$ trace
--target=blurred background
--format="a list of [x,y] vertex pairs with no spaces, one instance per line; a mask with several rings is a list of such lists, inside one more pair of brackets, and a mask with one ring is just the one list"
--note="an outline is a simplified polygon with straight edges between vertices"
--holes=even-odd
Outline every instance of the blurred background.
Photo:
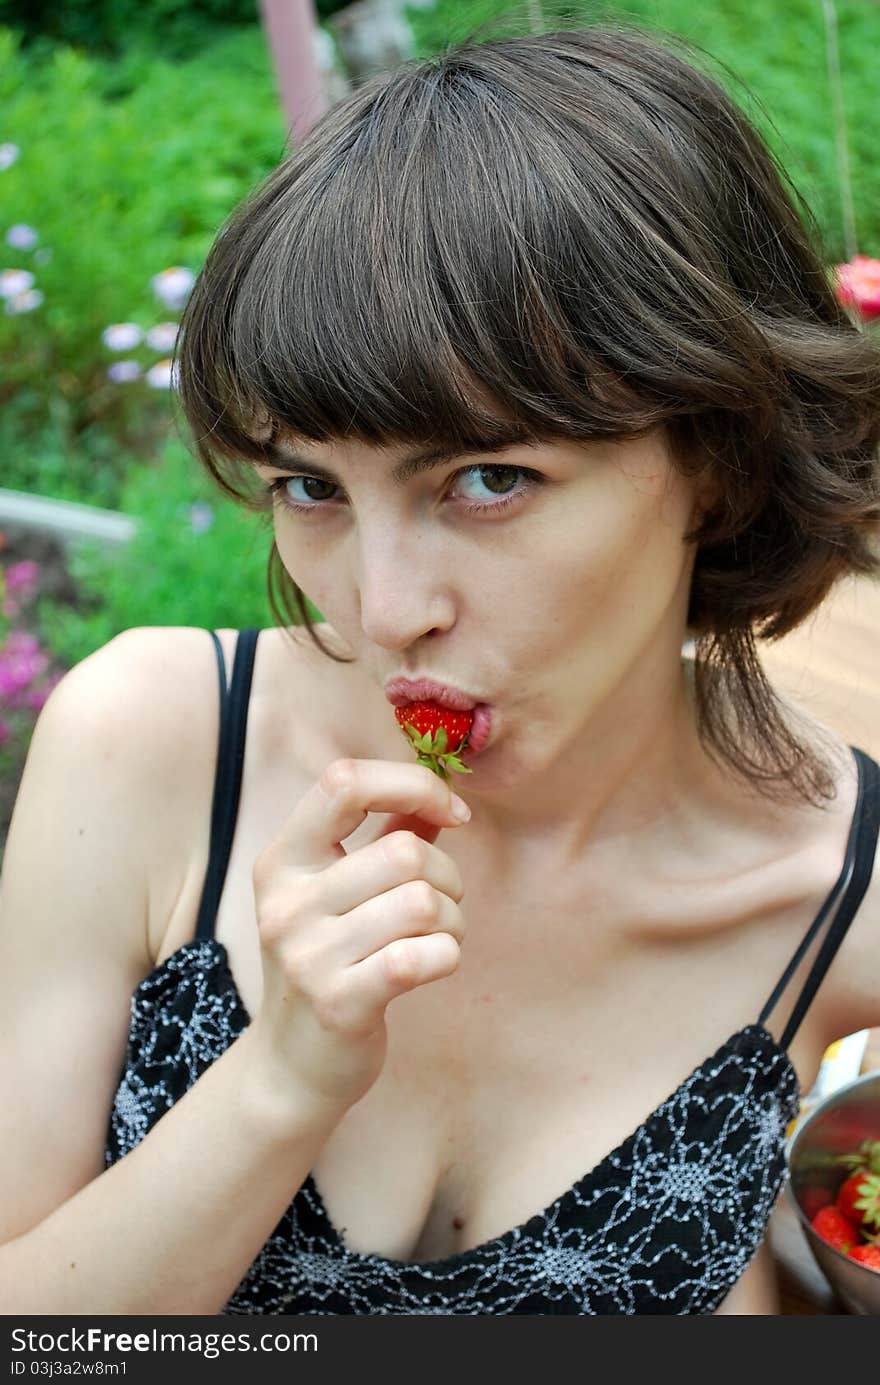
[[[880,316],[880,176],[875,115],[880,24],[879,0],[629,0],[626,4],[508,4],[503,0],[355,0],[0,0],[0,603],[0,858],[33,726],[47,695],[64,671],[126,627],[141,625],[258,626],[273,624],[265,589],[268,532],[211,486],[191,456],[176,413],[172,358],[177,321],[210,243],[225,218],[323,112],[373,72],[452,46],[502,17],[510,32],[563,27],[621,15],[693,38],[740,76],[759,100],[749,113],[782,160],[818,221],[828,265],[856,320],[871,332]],[[860,655],[865,607],[859,603],[849,631],[853,654],[834,646],[830,672]],[[876,664],[860,683],[858,713],[864,715],[880,685]],[[803,667],[797,641],[778,669]],[[868,608],[868,633],[878,630],[880,611]]]

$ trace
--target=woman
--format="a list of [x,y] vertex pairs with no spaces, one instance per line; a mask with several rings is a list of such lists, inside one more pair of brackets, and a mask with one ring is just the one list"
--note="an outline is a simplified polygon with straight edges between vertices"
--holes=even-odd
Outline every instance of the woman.
[[[763,1233],[782,1181],[784,1133],[830,1039],[877,1022],[877,764],[774,696],[755,657],[754,632],[773,639],[798,625],[846,573],[876,573],[880,357],[837,304],[818,254],[765,147],[736,106],[679,41],[628,28],[599,27],[471,45],[376,78],[327,115],[217,238],[185,315],[180,393],[202,460],[221,485],[274,522],[273,567],[292,599],[275,630],[211,633],[183,628],[128,630],[68,673],[38,723],[10,831],[3,889],[4,1179],[0,1293],[10,1312],[418,1314],[764,1313],[778,1311]],[[457,766],[417,755],[404,723],[445,713],[422,677],[457,687],[467,723]],[[302,633],[306,592],[326,621]]]

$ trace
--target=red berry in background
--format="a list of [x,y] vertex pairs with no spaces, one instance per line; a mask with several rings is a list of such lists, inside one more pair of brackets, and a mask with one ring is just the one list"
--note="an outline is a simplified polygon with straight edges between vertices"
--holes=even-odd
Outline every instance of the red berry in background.
[[880,316],[880,260],[867,256],[856,254],[851,261],[835,266],[836,276],[836,296],[843,305],[853,308],[863,319],[868,320]]
[[824,1207],[834,1205],[834,1194],[826,1188],[817,1186],[805,1188],[800,1197],[801,1206],[807,1218],[811,1223],[816,1214]]
[[849,1257],[875,1271],[880,1272],[880,1246],[867,1244],[855,1246],[847,1252]]
[[850,1175],[839,1188],[835,1204],[839,1211],[851,1221],[867,1232],[880,1228],[880,1175],[863,1168]]
[[859,1244],[860,1236],[858,1228],[835,1206],[825,1206],[813,1217],[810,1224],[820,1237],[834,1248],[844,1252]]

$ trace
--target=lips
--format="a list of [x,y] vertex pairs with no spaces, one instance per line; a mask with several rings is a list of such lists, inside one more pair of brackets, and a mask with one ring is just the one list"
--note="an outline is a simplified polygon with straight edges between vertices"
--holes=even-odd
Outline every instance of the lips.
[[487,703],[478,703],[475,709],[471,730],[468,737],[468,745],[462,753],[463,756],[480,753],[486,746],[490,738],[492,727],[492,711]]
[[451,710],[466,712],[475,709],[479,703],[477,698],[455,687],[437,682],[429,678],[410,679],[399,677],[390,680],[385,686],[385,694],[390,703],[396,707],[405,706],[412,702],[431,701]]

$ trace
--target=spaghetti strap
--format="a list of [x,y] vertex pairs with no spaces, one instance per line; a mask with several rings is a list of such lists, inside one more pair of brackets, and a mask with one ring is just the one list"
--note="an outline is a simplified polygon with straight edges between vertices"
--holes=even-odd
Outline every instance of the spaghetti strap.
[[238,814],[250,692],[257,641],[260,630],[249,628],[238,632],[230,686],[227,690],[225,663],[220,643],[215,633],[211,630],[217,656],[220,688],[220,719],[218,751],[211,814],[210,851],[196,927],[196,940],[213,938],[216,915],[228,866]]
[[227,715],[226,711],[229,693],[227,685],[227,680],[225,662],[222,646],[215,631],[210,629],[209,633],[214,645],[218,668],[220,695],[220,716],[221,726]]
[[862,750],[850,745],[858,767],[858,790],[843,867],[837,880],[761,1012],[758,1023],[763,1024],[785,989],[832,908],[838,903],[838,909],[832,920],[779,1042],[782,1048],[788,1048],[860,905],[871,881],[880,825],[880,766]]

